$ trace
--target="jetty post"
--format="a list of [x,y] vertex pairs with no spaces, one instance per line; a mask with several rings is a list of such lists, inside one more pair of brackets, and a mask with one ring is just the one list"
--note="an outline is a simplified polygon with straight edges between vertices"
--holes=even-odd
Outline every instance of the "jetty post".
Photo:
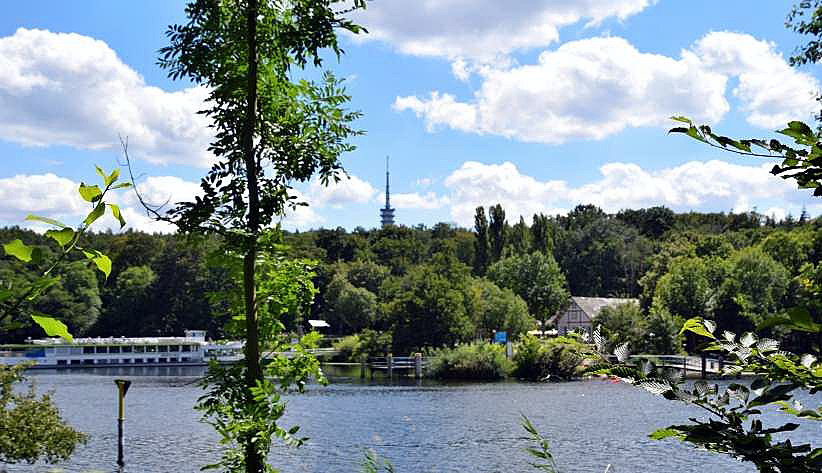
[[422,378],[422,353],[417,352],[415,355],[414,359],[415,363],[415,377],[418,379]]
[[705,352],[701,352],[701,379],[707,379],[707,356]]
[[118,388],[118,447],[117,464],[120,468],[124,468],[124,430],[125,410],[125,406],[124,402],[126,394],[131,384],[130,380],[116,379],[115,382]]
[[388,353],[387,358],[387,372],[390,379],[393,379],[393,355],[392,353]]

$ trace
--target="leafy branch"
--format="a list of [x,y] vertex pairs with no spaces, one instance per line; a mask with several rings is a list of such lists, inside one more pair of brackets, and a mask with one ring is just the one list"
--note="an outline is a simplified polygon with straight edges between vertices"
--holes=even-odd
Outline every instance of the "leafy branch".
[[788,439],[778,442],[773,434],[795,431],[801,424],[790,422],[767,429],[758,417],[765,406],[773,406],[788,414],[805,419],[822,420],[822,409],[807,409],[793,399],[793,392],[798,389],[807,389],[812,393],[819,391],[822,378],[822,366],[813,355],[797,355],[780,350],[778,342],[748,332],[737,338],[736,334],[726,331],[720,336],[715,335],[716,325],[711,321],[695,318],[687,321],[681,332],[689,332],[708,339],[704,350],[723,352],[732,362],[723,370],[726,375],[745,373],[757,376],[749,386],[733,382],[721,391],[718,385],[701,380],[687,387],[683,376],[671,369],[660,369],[650,360],[643,360],[637,363],[627,363],[627,357],[622,353],[617,363],[592,368],[592,373],[609,375],[670,400],[675,400],[699,407],[709,413],[709,419],[690,418],[691,424],[674,425],[654,431],[649,437],[657,440],[673,437],[708,450],[729,455],[737,459],[754,463],[760,471],[770,473],[785,472],[810,473],[822,467],[822,448],[814,448],[809,444],[795,445]]
[[679,116],[675,116],[670,118],[688,126],[671,128],[668,133],[681,133],[712,147],[747,156],[781,160],[781,163],[774,165],[770,172],[784,179],[795,179],[799,187],[805,189],[814,189],[814,196],[822,196],[822,134],[816,133],[806,124],[800,121],[790,121],[787,127],[776,132],[794,139],[794,145],[787,145],[776,139],[735,139],[714,133],[709,125],[695,125],[690,118]]
[[[36,312],[32,308],[38,297],[61,280],[60,276],[53,276],[52,272],[66,262],[71,255],[80,253],[84,259],[95,266],[107,278],[111,271],[111,260],[98,250],[81,247],[80,242],[92,224],[105,214],[107,208],[122,228],[127,224],[118,205],[106,202],[106,197],[110,191],[132,187],[130,182],[118,182],[120,172],[117,168],[109,175],[97,165],[96,170],[104,186],[80,184],[78,191],[82,199],[90,204],[91,210],[77,227],[73,228],[55,219],[34,215],[28,215],[25,220],[43,223],[53,227],[45,232],[45,236],[55,241],[60,250],[58,255],[34,281],[22,287],[15,288],[11,286],[0,289],[0,324],[23,313],[29,313],[29,317],[50,336],[59,336],[69,341],[74,340],[65,324],[53,317]],[[13,257],[23,263],[39,264],[45,261],[45,254],[41,247],[27,245],[18,238],[3,245],[5,254]]]

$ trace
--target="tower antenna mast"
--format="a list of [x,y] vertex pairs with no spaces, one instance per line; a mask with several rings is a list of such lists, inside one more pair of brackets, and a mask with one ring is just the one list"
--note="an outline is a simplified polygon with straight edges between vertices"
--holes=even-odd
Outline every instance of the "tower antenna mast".
[[385,201],[385,207],[380,210],[381,222],[382,227],[384,228],[390,225],[394,225],[394,209],[390,205],[390,184],[389,179],[390,175],[389,170],[389,158],[390,157],[386,156],[386,178]]

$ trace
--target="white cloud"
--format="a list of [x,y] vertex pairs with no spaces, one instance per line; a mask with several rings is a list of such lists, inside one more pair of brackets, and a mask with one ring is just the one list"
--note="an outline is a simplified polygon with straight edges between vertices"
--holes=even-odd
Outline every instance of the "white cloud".
[[[291,230],[297,229],[304,230],[314,225],[324,222],[325,218],[318,214],[312,206],[298,206],[295,208],[290,208],[286,209],[286,215],[280,221],[284,229]],[[291,194],[295,196],[298,202],[310,202],[311,198],[297,190],[292,190]]]
[[483,127],[478,120],[478,111],[475,105],[457,102],[454,96],[449,94],[443,94],[433,91],[428,100],[421,100],[414,96],[396,98],[393,107],[396,111],[410,110],[414,111],[418,117],[424,117],[428,131],[434,132],[438,125],[445,125],[460,131],[483,133]]
[[[176,233],[177,227],[170,223],[156,220],[146,213],[142,208],[128,207],[121,208],[121,213],[127,224],[126,229],[130,228],[150,233]],[[101,220],[100,227],[106,228],[110,228],[116,232],[119,228],[119,224],[111,216],[107,214],[105,219]]]
[[411,9],[406,1],[385,1],[369,2],[367,9],[354,17],[369,30],[369,34],[356,36],[362,40],[380,40],[392,44],[401,52],[415,55],[444,57],[452,59],[466,58],[487,61],[514,51],[546,46],[559,39],[559,28],[587,20],[589,25],[595,25],[610,17],[623,19],[642,11],[656,0],[551,0],[500,2],[496,0],[439,0],[414,2]]
[[[137,189],[145,203],[155,208],[159,206],[166,210],[180,202],[192,201],[197,195],[203,195],[198,182],[187,181],[175,176],[151,176],[137,183]],[[130,192],[122,194],[117,194],[117,197],[123,199],[124,204],[138,206],[139,203],[134,192]]]
[[463,58],[459,58],[451,64],[452,73],[455,77],[464,82],[470,78],[471,73],[471,69]]
[[784,219],[788,213],[784,208],[780,207],[770,207],[762,212],[764,216],[771,217],[777,221]]
[[[56,219],[72,226],[78,225],[92,209],[90,204],[84,201],[78,193],[80,183],[51,173],[39,175],[19,175],[0,179],[0,225],[18,225],[41,230],[45,228],[42,224],[24,221],[27,215],[32,214]],[[169,200],[171,205],[179,201],[192,199],[199,191],[198,185],[173,176],[149,177],[137,186],[148,203],[161,204]],[[132,190],[121,190],[110,193],[106,200],[120,207],[128,228],[151,232],[173,232],[176,228],[171,224],[155,221],[144,212]],[[120,227],[118,222],[108,213],[94,224],[93,229],[98,230],[111,229],[117,231]]]
[[432,131],[442,126],[465,132],[498,135],[522,141],[556,144],[573,139],[601,139],[619,132],[628,127],[670,126],[670,115],[685,115],[701,122],[717,123],[731,109],[725,93],[729,79],[737,78],[740,84],[732,90],[750,124],[771,129],[792,119],[808,119],[817,109],[812,95],[819,89],[819,82],[811,76],[791,68],[771,44],[744,34],[722,32],[708,34],[678,58],[641,52],[623,38],[601,37],[568,42],[556,49],[542,52],[536,64],[497,68],[487,67],[480,69],[482,84],[470,101],[458,101],[454,95],[433,91],[426,99],[415,96],[396,97],[394,110],[409,110],[425,120],[427,130]]
[[703,209],[747,211],[752,209],[752,201],[775,198],[785,199],[790,192],[798,192],[792,182],[780,179],[768,173],[771,165],[747,166],[733,164],[723,161],[714,160],[706,162],[692,161],[656,172],[645,171],[635,164],[627,163],[608,163],[600,168],[602,178],[598,181],[571,190],[568,195],[570,202],[593,203],[609,211],[617,211],[624,208],[637,208],[655,205],[665,205],[677,210]]
[[568,192],[567,184],[562,181],[548,181],[542,182],[521,173],[513,163],[489,164],[467,161],[444,180],[445,185],[450,191],[449,196],[452,203],[450,211],[452,218],[461,225],[472,226],[476,207],[494,205],[501,202],[510,219],[520,215],[529,217],[535,213],[557,213],[558,210],[551,207],[560,203]]
[[779,53],[775,51],[775,45],[771,42],[759,40],[749,35],[726,32],[715,32],[707,35],[696,43],[694,51],[699,58],[704,68],[729,76],[738,78],[738,86],[734,88],[733,93],[743,104],[743,111],[748,113],[747,121],[753,125],[765,128],[782,127],[791,120],[804,119],[816,112],[818,108],[814,98],[819,86],[818,81],[810,75],[791,67]]
[[[428,210],[441,208],[448,203],[448,199],[433,192],[429,192],[422,194],[416,192],[412,193],[391,193],[391,206],[398,209],[426,209]],[[377,201],[384,202],[385,195],[383,192]]]
[[0,139],[32,146],[66,145],[82,149],[119,149],[119,135],[129,138],[131,151],[135,157],[157,164],[185,164],[203,167],[209,165],[211,158],[206,149],[211,137],[207,119],[196,112],[202,108],[207,92],[198,86],[171,93],[148,85],[137,72],[123,62],[106,43],[86,36],[20,28],[14,35],[0,38]]
[[80,197],[77,191],[79,184],[67,179],[49,173],[41,175],[19,175],[0,179],[0,222],[6,225],[26,225],[25,219],[27,215],[32,214],[54,218],[59,220],[78,216],[91,210]]
[[354,175],[344,176],[339,182],[330,181],[328,186],[323,186],[321,182],[317,179],[313,179],[310,184],[307,197],[311,205],[339,207],[351,203],[365,203],[370,201],[377,191],[369,182],[365,181]]
[[429,178],[420,178],[415,181],[415,185],[421,188],[427,188],[431,186],[433,182],[433,179]]
[[505,209],[509,220],[516,220],[521,215],[528,219],[535,213],[555,214],[564,213],[579,204],[594,204],[611,213],[627,208],[639,208],[663,205],[678,211],[749,211],[758,203],[780,202],[781,207],[797,208],[802,196],[793,183],[775,177],[768,172],[769,165],[746,166],[713,160],[708,162],[693,161],[655,172],[648,171],[633,163],[607,163],[600,168],[601,177],[596,181],[574,187],[563,181],[540,181],[520,172],[513,163],[487,164],[468,161],[446,178],[445,185],[449,190],[448,199],[452,204],[450,210],[453,219],[463,225],[472,226],[475,207],[501,203]]

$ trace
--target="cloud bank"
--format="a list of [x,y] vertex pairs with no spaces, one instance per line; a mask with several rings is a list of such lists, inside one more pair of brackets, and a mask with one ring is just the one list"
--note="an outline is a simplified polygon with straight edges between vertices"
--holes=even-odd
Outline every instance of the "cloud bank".
[[44,30],[19,28],[12,36],[0,37],[0,139],[28,146],[64,145],[87,150],[119,149],[119,136],[128,137],[134,156],[154,164],[181,164],[202,167],[208,167],[212,159],[206,150],[211,137],[207,119],[195,112],[203,108],[207,92],[198,86],[172,92],[148,85],[136,71],[124,63],[105,42],[77,34],[54,33]]
[[817,105],[813,98],[820,84],[813,76],[790,67],[772,44],[746,34],[715,32],[708,34],[675,58],[640,51],[626,40],[618,37],[600,37],[567,42],[556,49],[541,52],[536,63],[506,67],[482,67],[478,73],[482,84],[469,100],[460,100],[451,94],[434,90],[426,96],[398,96],[392,106],[396,111],[412,111],[424,121],[429,131],[445,128],[481,135],[495,135],[526,142],[559,144],[576,139],[602,139],[630,128],[650,126],[670,126],[670,115],[686,115],[700,122],[717,123],[731,110],[727,90],[732,78],[738,82],[730,92],[738,101],[748,123],[761,128],[775,128],[797,119],[809,119],[816,111]]

